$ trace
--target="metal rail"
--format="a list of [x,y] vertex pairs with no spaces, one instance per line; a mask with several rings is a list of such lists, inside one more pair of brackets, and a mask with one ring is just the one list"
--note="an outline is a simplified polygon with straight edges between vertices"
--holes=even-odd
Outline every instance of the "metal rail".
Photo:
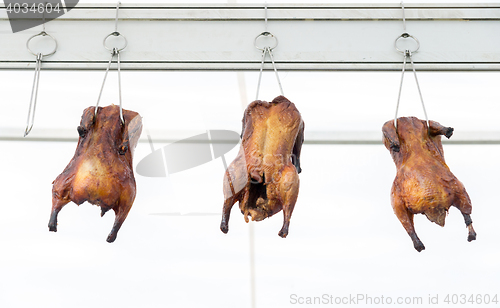
[[[361,131],[357,132],[347,131],[306,131],[304,144],[321,144],[325,145],[332,144],[382,144],[382,132],[372,131]],[[51,142],[72,142],[74,143],[78,141],[78,135],[75,129],[52,129],[38,128],[31,133],[29,139],[23,138],[22,133],[22,128],[14,129],[3,128],[0,132],[0,141],[28,141]],[[484,132],[474,132],[456,132],[451,139],[442,138],[443,143],[450,144],[500,144],[500,131]],[[200,131],[191,131],[193,132],[181,131],[151,130],[154,144],[163,144],[175,142],[183,142],[185,136],[196,136]],[[195,138],[190,138],[189,143],[207,143],[205,139],[196,140]],[[148,143],[147,135],[144,133],[138,141],[142,143]],[[227,140],[210,139],[210,143],[226,143]]]
[[[164,4],[122,4],[120,16],[120,30],[127,37],[129,45],[121,60],[122,70],[260,70],[261,53],[253,47],[253,40],[263,29],[265,14],[264,7],[254,4],[214,4],[210,5]],[[402,14],[400,4],[268,4],[268,29],[279,38],[280,45],[272,52],[279,70],[307,70],[400,71],[402,64],[402,55],[394,50],[393,42],[402,32],[401,26]],[[500,71],[500,4],[480,3],[440,4],[405,4],[408,31],[419,38],[421,45],[419,52],[414,55],[416,70],[443,71]],[[106,36],[114,23],[116,4],[81,4],[61,17],[46,24],[47,30],[55,36],[59,43],[58,52],[44,62],[43,69],[72,70],[103,69],[109,56],[101,47],[102,37]],[[26,39],[41,30],[36,27],[13,35],[4,4],[0,9],[0,69],[35,69],[31,54],[25,48]],[[271,63],[266,63],[265,69],[272,69]]]

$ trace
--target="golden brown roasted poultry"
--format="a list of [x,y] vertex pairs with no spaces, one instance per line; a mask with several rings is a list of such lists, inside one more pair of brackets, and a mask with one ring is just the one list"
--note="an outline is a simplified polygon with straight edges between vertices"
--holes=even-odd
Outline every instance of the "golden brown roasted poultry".
[[441,134],[449,138],[453,133],[453,128],[445,127],[434,121],[430,121],[430,129],[426,122],[413,117],[402,117],[397,119],[397,131],[392,120],[385,123],[383,127],[384,144],[391,154],[397,168],[397,174],[391,190],[391,202],[395,213],[413,241],[415,249],[419,252],[425,248],[415,232],[413,221],[414,214],[422,213],[426,215],[429,220],[444,227],[447,212],[452,205],[458,208],[463,215],[468,231],[468,242],[476,239],[476,234],[472,226],[472,221],[470,216],[472,208],[470,199],[463,185],[453,174],[445,163],[443,149],[441,141]]
[[247,223],[249,215],[253,221],[260,221],[277,213],[283,209],[284,217],[283,226],[278,235],[284,238],[287,236],[290,220],[298,195],[299,188],[300,154],[304,136],[304,124],[300,114],[295,105],[283,96],[278,96],[270,103],[258,100],[251,103],[247,108],[244,114],[242,133],[242,143],[239,154],[226,170],[223,185],[225,202],[224,202],[222,219],[220,227],[223,233],[228,233],[228,223],[231,209],[235,202],[239,201],[239,206]]
[[86,201],[90,203],[101,207],[101,217],[111,208],[115,213],[115,221],[111,232],[107,238],[107,242],[112,242],[116,239],[117,233],[128,214],[136,196],[136,186],[132,163],[133,152],[135,148],[142,130],[142,120],[138,113],[123,109],[124,125],[121,121],[118,106],[109,106],[104,108],[98,107],[97,115],[95,115],[95,107],[90,107],[84,110],[80,125],[77,129],[80,136],[75,154],[65,169],[53,182],[52,197],[52,211],[48,227],[50,231],[57,231],[57,215],[64,205],[71,201],[79,205]]

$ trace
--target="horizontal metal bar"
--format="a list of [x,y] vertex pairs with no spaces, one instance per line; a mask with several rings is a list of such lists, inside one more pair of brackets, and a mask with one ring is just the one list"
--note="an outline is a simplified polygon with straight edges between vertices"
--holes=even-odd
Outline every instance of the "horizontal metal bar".
[[[144,61],[128,62],[121,61],[121,70],[190,70],[194,71],[205,70],[232,71],[240,71],[259,70],[262,64],[256,62],[252,63],[230,62],[173,62],[169,61],[159,62],[148,62]],[[285,71],[391,71],[401,71],[402,67],[402,63],[387,63],[373,62],[355,63],[333,62],[276,62],[278,69]],[[416,70],[422,71],[500,71],[500,63],[444,63],[436,62],[434,63],[415,63]],[[102,70],[106,63],[102,61],[96,62],[74,62],[44,61],[42,70]],[[30,70],[34,69],[35,63],[31,62],[6,62],[1,63],[0,70],[9,70],[18,69],[22,66],[25,69]],[[263,70],[273,70],[271,64],[266,63]],[[407,64],[407,70],[412,68]],[[113,66],[110,70],[117,70]]]
[[[305,131],[305,144],[382,144],[382,132],[370,131],[361,131],[357,132],[351,131]],[[78,140],[78,135],[75,128],[71,130],[65,129],[47,129],[39,128],[31,133],[27,138],[23,137],[22,129],[8,129],[4,128],[0,133],[0,141],[30,141],[45,142],[49,141],[54,142],[71,142],[76,143]],[[454,136],[449,139],[443,138],[443,143],[450,144],[500,144],[500,132],[455,132]],[[177,131],[151,130],[152,141],[156,144],[165,144],[175,142],[186,142],[186,136],[195,136],[201,133],[198,131]],[[207,143],[206,139],[201,139],[197,140],[191,137],[187,143]],[[147,135],[144,132],[138,142],[145,143],[149,142]],[[227,140],[212,139],[209,143],[227,143]]]
[[[254,46],[254,38],[264,30],[264,10],[262,5],[252,4],[213,4],[209,5],[165,4],[122,4],[119,16],[118,31],[128,38],[129,46],[121,53],[122,69],[127,70],[256,70],[260,69],[261,53]],[[395,50],[394,41],[403,32],[402,13],[399,3],[386,4],[268,4],[268,30],[279,38],[279,43],[273,54],[279,70],[298,70],[397,71],[401,69],[402,55]],[[419,39],[422,47],[413,57],[417,69],[428,71],[500,71],[500,41],[494,39],[500,32],[500,4],[482,3],[437,4],[426,3],[422,4],[404,4],[408,32]],[[109,55],[102,45],[102,40],[114,30],[115,4],[81,4],[64,15],[46,24],[46,31],[58,40],[58,50],[54,55],[43,59],[42,69],[67,70],[100,70],[105,68]],[[16,34],[10,33],[6,10],[0,9],[0,41],[8,43],[0,44],[0,69],[33,70],[35,61],[33,56],[26,50],[26,39],[42,30],[36,27]]]

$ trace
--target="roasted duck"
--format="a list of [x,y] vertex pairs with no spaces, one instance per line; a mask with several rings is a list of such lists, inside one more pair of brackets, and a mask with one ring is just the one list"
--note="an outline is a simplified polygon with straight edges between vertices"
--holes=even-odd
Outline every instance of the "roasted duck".
[[270,103],[263,101],[254,101],[247,108],[243,116],[242,142],[239,154],[226,170],[223,183],[224,199],[223,213],[220,227],[223,233],[228,233],[228,223],[232,206],[238,201],[240,209],[244,216],[245,221],[249,222],[249,215],[253,221],[259,221],[271,216],[283,210],[284,216],[283,226],[278,235],[284,238],[287,236],[291,217],[298,195],[299,188],[300,154],[304,136],[304,123],[296,106],[283,96],[278,96]]
[[57,232],[57,215],[64,205],[71,201],[79,205],[86,201],[90,203],[101,207],[101,217],[112,208],[115,213],[115,221],[111,232],[107,238],[107,242],[112,242],[116,239],[117,233],[127,216],[135,199],[136,187],[132,162],[133,153],[142,130],[142,121],[140,115],[134,111],[123,110],[124,125],[120,121],[119,107],[114,105],[103,108],[99,107],[95,116],[95,107],[90,107],[84,110],[80,125],[77,129],[80,136],[75,154],[65,169],[53,182],[52,197],[52,210],[49,225],[49,231]]
[[391,190],[391,202],[396,215],[411,238],[417,251],[422,251],[425,247],[416,234],[413,221],[414,214],[425,214],[429,220],[443,227],[447,213],[452,204],[461,211],[468,229],[468,242],[476,239],[476,234],[472,226],[472,221],[470,216],[472,208],[470,199],[462,183],[455,177],[446,164],[441,139],[441,134],[449,138],[453,135],[453,128],[445,127],[431,120],[429,128],[426,122],[413,117],[402,117],[397,119],[397,131],[392,120],[385,123],[383,127],[384,144],[391,154],[397,168],[397,174]]

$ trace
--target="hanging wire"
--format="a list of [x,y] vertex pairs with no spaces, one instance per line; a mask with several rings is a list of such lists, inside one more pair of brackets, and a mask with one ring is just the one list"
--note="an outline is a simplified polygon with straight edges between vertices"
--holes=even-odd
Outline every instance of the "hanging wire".
[[408,56],[410,60],[416,83],[420,98],[423,110],[428,127],[430,130],[430,125],[425,106],[422,94],[418,80],[414,64],[411,51],[408,51]]
[[268,46],[267,51],[268,49],[268,53],[271,59],[272,64],[275,74],[276,77],[278,82],[281,94],[282,95],[284,96],[284,94],[278,73],[274,60],[273,54],[271,49]]
[[98,108],[103,91],[104,87],[110,67],[113,59],[116,54],[117,57],[117,69],[118,75],[119,95],[119,99],[120,115],[121,123],[124,124],[124,121],[122,107],[121,85],[120,70],[120,57],[119,52],[117,48],[113,48],[111,57],[108,63],[108,64],[103,81],[101,88],[96,105],[95,110],[95,116],[97,116],[97,114]]
[[44,3],[44,8],[42,12],[42,32],[45,32],[45,11],[47,2]]
[[[276,36],[271,33],[267,31],[267,22],[268,18],[267,9],[267,2],[265,5],[265,31],[258,35],[254,40],[254,44],[256,48],[262,51],[262,58],[257,88],[256,95],[256,100],[258,100],[263,71],[265,62],[266,54],[269,54],[278,84],[280,89],[281,95],[285,96],[284,95],[283,89],[275,63],[273,55],[273,50],[278,44],[278,40]],[[259,47],[257,43],[258,39],[262,37],[266,37],[273,38],[275,42],[274,46]]]
[[33,127],[36,107],[37,97],[39,82],[40,71],[41,67],[41,63],[43,56],[40,52],[36,58],[35,71],[33,83],[31,96],[30,101],[29,110],[27,118],[26,129],[25,127],[24,137],[26,137],[31,131]]
[[[417,52],[420,47],[420,43],[419,43],[418,39],[411,35],[406,32],[406,24],[405,11],[403,2],[401,2],[401,6],[403,15],[403,23],[404,33],[399,36],[395,41],[394,45],[397,51],[402,52],[404,56],[403,63],[402,73],[399,90],[397,103],[394,121],[394,125],[397,131],[397,120],[403,82],[405,70],[406,68],[407,58],[409,58],[411,64],[420,98],[426,122],[429,130],[430,129],[430,125],[423,98],[422,94],[418,80],[414,63],[412,57],[412,53]],[[403,38],[404,39],[411,38],[416,42],[417,46],[412,52],[408,49],[403,50],[399,49],[397,45],[398,41]]]
[[118,33],[118,27],[117,29],[118,23],[118,19],[119,7],[121,4],[121,2],[118,2],[117,5],[116,9],[115,22],[115,32]]
[[[124,125],[125,123],[123,115],[122,101],[121,80],[121,71],[120,52],[126,48],[127,44],[127,40],[123,35],[118,32],[118,17],[119,7],[122,2],[118,2],[116,7],[115,26],[115,31],[104,38],[103,44],[105,48],[111,51],[111,57],[108,64],[104,77],[100,92],[98,98],[95,109],[95,116],[97,116],[98,108],[103,91],[107,76],[111,66],[112,61],[115,56],[117,57],[117,65],[118,81],[119,103],[119,109],[121,124]],[[106,40],[111,36],[117,36],[115,37],[121,36],[124,40],[124,46],[120,48],[115,47],[111,48],[106,45]]]
[[397,130],[397,119],[400,102],[400,101],[402,90],[404,76],[406,64],[407,54],[405,53],[404,55],[403,66],[400,84],[399,90],[397,103],[394,121],[394,125]]
[[262,74],[264,66],[266,54],[269,54],[275,74],[280,89],[281,95],[285,96],[284,95],[284,94],[281,82],[279,78],[279,75],[275,64],[273,54],[272,56],[272,51],[269,47],[265,47],[263,50],[261,66],[260,69],[258,82],[256,96],[256,100],[258,100],[260,89]]
[[124,124],[125,122],[123,116],[122,99],[121,80],[121,68],[120,55],[119,51],[115,48],[114,52],[116,53],[117,57],[117,69],[118,77],[119,97],[119,107],[121,123]]
[[[45,8],[42,13],[42,31],[39,33],[32,36],[27,40],[26,47],[30,53],[36,56],[35,71],[28,113],[26,127],[24,133],[25,138],[31,131],[34,125],[34,121],[37,101],[39,84],[40,74],[42,62],[43,57],[47,57],[53,55],[56,51],[58,46],[56,39],[45,31]],[[41,36],[48,37],[53,40],[55,45],[53,50],[45,54],[41,53],[35,53],[30,47],[30,42],[35,38]]]
[[265,57],[267,50],[268,49],[264,49],[262,55],[262,60],[259,75],[257,88],[255,101],[256,100],[258,100],[260,88],[261,81],[263,69],[264,65]]
[[405,34],[406,32],[406,25],[405,10],[403,1],[402,0],[401,5],[403,16],[403,30]]
[[267,2],[265,2],[265,29],[264,27],[266,33],[268,30],[268,17]]

